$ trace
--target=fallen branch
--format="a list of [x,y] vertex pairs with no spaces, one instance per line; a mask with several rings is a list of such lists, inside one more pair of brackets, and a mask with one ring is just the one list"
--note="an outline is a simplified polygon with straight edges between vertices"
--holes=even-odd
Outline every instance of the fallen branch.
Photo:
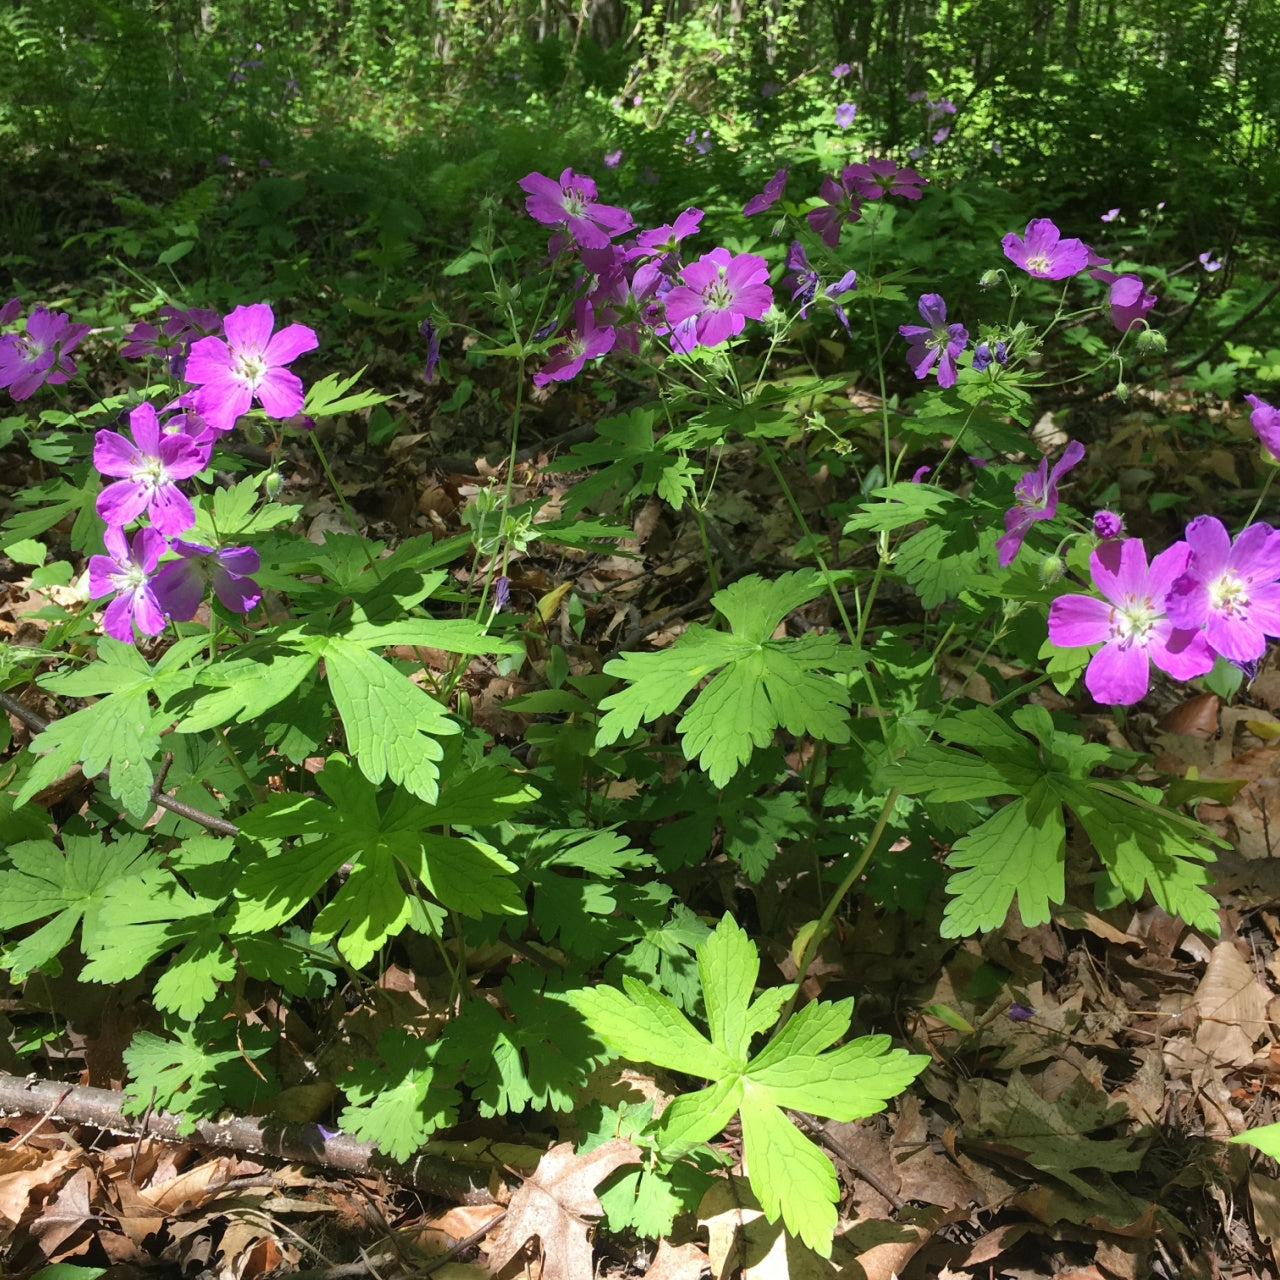
[[285,1124],[269,1119],[250,1117],[197,1121],[190,1133],[177,1132],[183,1117],[164,1112],[150,1112],[142,1118],[122,1114],[123,1092],[35,1080],[0,1074],[0,1115],[29,1115],[87,1125],[122,1136],[143,1137],[214,1147],[245,1154],[265,1154],[287,1162],[315,1165],[365,1176],[375,1172],[392,1181],[459,1204],[479,1205],[495,1203],[489,1188],[489,1174],[500,1166],[471,1164],[428,1152],[402,1164],[379,1154],[373,1145],[340,1133],[332,1135],[316,1124]]

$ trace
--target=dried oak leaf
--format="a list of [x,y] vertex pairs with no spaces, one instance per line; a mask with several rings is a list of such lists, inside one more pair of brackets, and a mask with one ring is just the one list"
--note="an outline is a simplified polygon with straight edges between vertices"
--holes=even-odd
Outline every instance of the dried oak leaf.
[[615,1139],[578,1156],[570,1143],[559,1144],[543,1156],[534,1172],[513,1195],[505,1220],[489,1256],[490,1271],[501,1272],[535,1236],[541,1241],[544,1275],[559,1280],[592,1280],[594,1271],[588,1234],[592,1219],[600,1217],[603,1211],[594,1188],[620,1166],[640,1163],[639,1149],[626,1139]]

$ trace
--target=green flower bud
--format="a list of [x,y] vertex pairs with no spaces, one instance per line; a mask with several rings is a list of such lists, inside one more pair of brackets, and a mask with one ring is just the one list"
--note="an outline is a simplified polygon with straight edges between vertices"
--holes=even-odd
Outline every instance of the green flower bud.
[[262,478],[262,488],[267,498],[273,500],[277,498],[283,487],[283,476],[277,470],[269,470]]
[[986,289],[990,288],[997,284],[1000,278],[1000,272],[995,269],[989,269],[983,273],[979,280],[979,287]]
[[1139,354],[1146,356],[1162,356],[1167,351],[1167,343],[1162,334],[1154,330],[1146,329],[1139,333],[1136,342],[1136,348]]
[[1127,402],[1129,397],[1129,390],[1126,383],[1120,381],[1116,384],[1115,391],[1116,398],[1123,402]]
[[1065,576],[1066,566],[1062,558],[1057,555],[1051,555],[1044,558],[1039,567],[1039,575],[1041,582],[1045,585],[1051,585]]

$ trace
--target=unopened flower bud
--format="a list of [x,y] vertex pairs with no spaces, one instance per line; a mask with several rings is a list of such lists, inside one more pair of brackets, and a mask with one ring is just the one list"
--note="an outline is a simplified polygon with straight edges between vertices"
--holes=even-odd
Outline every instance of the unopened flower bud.
[[987,289],[992,287],[999,282],[1000,272],[995,269],[989,269],[982,274],[978,283],[980,288]]
[[1116,385],[1114,393],[1117,399],[1123,402],[1127,402],[1129,395],[1129,390],[1125,382],[1119,381]]
[[1123,530],[1123,519],[1117,514],[1104,510],[1100,510],[1093,516],[1093,526],[1096,536],[1102,540],[1111,540],[1119,537]]
[[1051,555],[1044,558],[1039,567],[1039,576],[1042,583],[1046,585],[1050,585],[1062,579],[1066,571],[1065,563],[1061,557],[1056,555]]
[[1147,329],[1140,332],[1137,338],[1136,347],[1139,354],[1146,356],[1161,356],[1167,351],[1167,343],[1162,334],[1154,330]]
[[262,482],[263,491],[268,499],[273,500],[277,498],[283,487],[283,476],[277,470],[270,470],[263,475]]

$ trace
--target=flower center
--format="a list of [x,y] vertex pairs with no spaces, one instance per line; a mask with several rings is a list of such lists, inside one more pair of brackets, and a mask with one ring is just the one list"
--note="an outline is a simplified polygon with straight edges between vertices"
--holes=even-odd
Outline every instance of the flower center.
[[1047,274],[1050,270],[1052,265],[1047,255],[1042,253],[1028,257],[1026,261],[1026,268],[1029,272],[1036,273]]
[[235,370],[238,377],[255,388],[267,371],[268,366],[261,348],[255,347],[241,349],[236,353]]
[[718,279],[707,287],[703,295],[706,309],[715,310],[724,310],[729,308],[733,300],[733,292],[727,284],[724,268],[719,268]]
[[1130,596],[1125,597],[1124,603],[1113,607],[1110,618],[1113,637],[1126,644],[1132,643],[1144,648],[1147,644],[1152,630],[1163,615],[1149,596]]
[[1228,615],[1240,614],[1249,608],[1250,601],[1247,591],[1247,585],[1235,571],[1227,570],[1210,585],[1211,608]]
[[131,564],[120,572],[109,575],[109,580],[118,593],[132,592],[144,586],[147,581],[147,575],[143,568],[136,564]]
[[570,187],[563,189],[564,207],[566,214],[571,217],[581,217],[586,212],[587,200],[580,188]]

